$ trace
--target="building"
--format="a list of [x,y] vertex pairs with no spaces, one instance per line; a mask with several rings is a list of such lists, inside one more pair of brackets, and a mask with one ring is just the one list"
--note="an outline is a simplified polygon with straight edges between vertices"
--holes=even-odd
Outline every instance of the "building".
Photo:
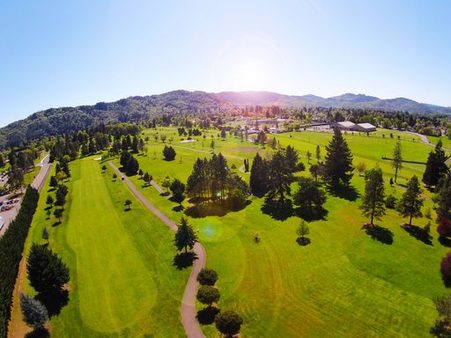
[[360,124],[356,124],[353,130],[361,132],[372,132],[376,131],[376,127],[373,125],[369,123],[358,123]]
[[356,124],[350,121],[344,121],[342,122],[338,122],[334,125],[337,127],[341,130],[349,131],[366,132],[371,132],[376,131],[376,127],[373,125],[369,123],[362,123]]
[[335,125],[338,129],[343,130],[351,131],[355,129],[352,128],[355,128],[356,125],[353,122],[349,121],[345,121],[341,122],[337,122]]

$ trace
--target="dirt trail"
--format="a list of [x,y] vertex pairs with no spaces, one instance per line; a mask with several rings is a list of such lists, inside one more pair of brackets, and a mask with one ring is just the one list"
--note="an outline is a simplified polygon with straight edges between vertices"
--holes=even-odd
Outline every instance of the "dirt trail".
[[[205,337],[196,319],[196,295],[198,286],[196,278],[200,270],[205,267],[206,261],[206,251],[200,243],[196,243],[193,250],[197,257],[193,264],[193,267],[185,288],[181,306],[181,317],[185,332],[188,338],[203,338]],[[111,161],[109,164],[119,177],[123,177],[123,181],[129,189],[142,204],[169,227],[173,231],[177,231],[177,225],[169,218],[151,203],[147,199],[127,177],[123,175],[115,165]],[[154,181],[152,185],[159,193],[161,189]]]

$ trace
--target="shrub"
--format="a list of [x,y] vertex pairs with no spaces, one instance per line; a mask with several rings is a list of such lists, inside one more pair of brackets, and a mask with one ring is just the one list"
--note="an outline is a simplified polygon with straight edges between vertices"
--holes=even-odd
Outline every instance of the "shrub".
[[385,206],[389,209],[395,209],[397,200],[393,195],[388,195],[386,198],[385,202]]
[[196,296],[197,300],[203,304],[210,306],[214,303],[218,302],[220,298],[220,295],[218,289],[212,286],[206,285],[202,285],[199,289]]
[[204,268],[198,273],[197,280],[201,285],[207,285],[214,286],[218,278],[217,273],[214,269]]
[[42,303],[27,295],[22,294],[21,292],[20,297],[20,303],[22,315],[24,320],[27,324],[35,329],[41,329],[48,320],[48,313],[46,307]]
[[234,335],[238,334],[243,323],[242,318],[238,314],[233,311],[225,311],[218,314],[215,319],[215,324],[217,329],[224,335],[233,337]]

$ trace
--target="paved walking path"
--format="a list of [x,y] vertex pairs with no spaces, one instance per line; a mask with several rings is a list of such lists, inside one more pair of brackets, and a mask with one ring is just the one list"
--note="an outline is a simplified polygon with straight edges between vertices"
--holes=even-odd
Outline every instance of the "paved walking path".
[[[196,295],[198,286],[196,278],[200,270],[205,267],[206,261],[206,251],[200,243],[196,243],[193,250],[197,257],[197,258],[193,263],[193,267],[185,288],[181,306],[181,316],[183,325],[188,338],[205,338],[196,318]],[[123,177],[123,181],[129,189],[142,204],[161,220],[171,229],[176,232],[178,226],[169,218],[151,203],[149,201],[127,177],[123,175],[115,165],[110,160],[109,164],[119,177]],[[152,185],[159,193],[161,189],[154,181]]]

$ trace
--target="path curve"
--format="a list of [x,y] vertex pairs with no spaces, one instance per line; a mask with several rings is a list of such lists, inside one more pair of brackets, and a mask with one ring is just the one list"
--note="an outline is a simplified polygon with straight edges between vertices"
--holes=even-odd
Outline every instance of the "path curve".
[[[197,242],[194,247],[193,250],[197,257],[194,261],[192,270],[186,285],[182,300],[181,309],[181,317],[185,332],[188,338],[205,338],[196,318],[196,295],[198,287],[197,282],[197,276],[200,270],[206,266],[206,254],[205,250],[201,244]],[[177,227],[176,223],[174,222],[151,203],[149,201],[127,177],[110,161],[109,164],[111,166],[118,176],[123,178],[122,180],[128,188],[141,203],[156,216],[166,224],[171,230],[176,231]],[[154,184],[151,185],[158,191]]]

